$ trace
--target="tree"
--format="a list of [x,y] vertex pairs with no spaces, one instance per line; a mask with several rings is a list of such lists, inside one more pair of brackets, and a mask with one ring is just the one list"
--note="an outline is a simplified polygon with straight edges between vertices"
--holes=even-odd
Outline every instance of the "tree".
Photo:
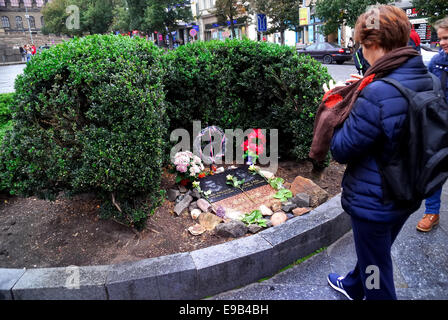
[[126,0],[122,0],[120,4],[119,2],[115,7],[113,11],[113,17],[114,15],[113,21],[110,27],[110,31],[118,30],[123,32],[127,32],[130,31],[131,17],[129,12],[129,8]]
[[216,0],[215,7],[212,11],[218,18],[218,23],[226,25],[225,24],[229,23],[231,30],[232,34],[232,38],[236,38],[235,28],[235,24],[234,20],[237,18],[242,18],[243,21],[247,21],[249,18],[248,14],[250,11],[250,4],[248,1],[232,0]]
[[163,35],[168,35],[170,48],[173,48],[173,37],[172,32],[176,31],[180,26],[180,22],[187,23],[192,22],[193,18],[190,5],[190,1],[170,0],[148,0],[140,28],[143,30],[152,32],[157,31]]
[[[44,34],[53,33],[71,35],[69,36],[80,35],[87,32],[92,34],[99,33],[104,33],[108,31],[113,22],[114,14],[113,10],[118,5],[122,3],[121,0],[55,0],[46,4],[42,11],[45,21],[45,25],[42,31]],[[79,22],[79,25],[73,28],[67,27],[67,21],[73,18]],[[76,11],[67,10],[73,5],[77,7]]]
[[297,32],[301,30],[299,16],[299,8],[301,7],[302,1],[300,0],[253,0],[252,3],[257,12],[265,14],[270,18],[269,22],[270,26],[267,31],[268,34],[279,32],[281,35],[281,42],[282,46],[285,42],[284,34],[286,30],[291,30]]
[[318,18],[325,22],[325,24],[321,30],[326,35],[336,32],[341,25],[346,25],[353,28],[354,27],[359,16],[365,12],[368,6],[378,4],[387,4],[392,2],[392,0],[317,0],[315,5],[316,15]]
[[438,20],[448,16],[448,2],[445,0],[412,0],[412,4],[418,11],[422,11],[422,15],[429,17],[428,21],[432,24]]
[[147,5],[148,0],[127,0],[127,3],[129,8],[130,24],[129,28],[132,30],[140,30],[142,25],[145,9]]

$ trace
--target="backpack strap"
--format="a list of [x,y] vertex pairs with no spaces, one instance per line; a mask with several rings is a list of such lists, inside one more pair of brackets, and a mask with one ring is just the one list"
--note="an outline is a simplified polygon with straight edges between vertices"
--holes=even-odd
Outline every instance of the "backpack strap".
[[[390,78],[384,77],[386,78],[382,78],[378,79],[396,87],[404,97],[406,97],[409,101],[409,103],[412,103],[412,97],[417,93],[412,90],[407,88],[400,84],[397,80]],[[439,78],[433,74],[429,72],[427,73],[432,77],[433,87],[433,91],[437,92],[443,96],[444,96],[444,92],[442,89],[441,83]]]

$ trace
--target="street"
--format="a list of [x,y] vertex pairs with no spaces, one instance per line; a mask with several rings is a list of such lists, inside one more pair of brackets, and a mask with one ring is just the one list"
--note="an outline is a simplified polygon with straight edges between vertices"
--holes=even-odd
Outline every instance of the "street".
[[[26,66],[25,64],[17,64],[19,65],[0,66],[0,93],[14,92],[14,81],[17,75],[21,74]],[[340,81],[344,82],[346,80],[350,78],[350,74],[354,73],[357,74],[357,71],[354,65],[346,63],[342,65],[335,64],[329,65],[325,65],[328,69],[330,75],[334,78],[335,82]]]
[[0,93],[7,93],[14,92],[14,81],[19,74],[21,74],[26,66],[25,64],[18,64],[16,65],[0,66]]

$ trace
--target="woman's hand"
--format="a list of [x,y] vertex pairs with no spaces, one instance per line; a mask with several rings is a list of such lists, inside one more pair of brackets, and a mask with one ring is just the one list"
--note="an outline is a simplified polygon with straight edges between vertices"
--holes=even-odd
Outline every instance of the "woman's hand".
[[326,83],[323,84],[323,88],[325,93],[332,90],[337,87],[341,87],[345,86],[345,84],[341,82],[337,82],[336,84],[333,80],[330,80],[328,85],[328,87]]
[[350,74],[351,78],[345,81],[346,85],[351,84],[360,80],[363,79],[363,76],[356,74]]

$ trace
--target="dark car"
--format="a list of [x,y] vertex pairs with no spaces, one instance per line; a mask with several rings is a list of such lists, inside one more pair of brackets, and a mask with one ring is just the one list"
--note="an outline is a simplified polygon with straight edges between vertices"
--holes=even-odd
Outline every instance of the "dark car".
[[332,64],[334,60],[339,64],[343,64],[344,62],[352,59],[352,55],[349,48],[343,48],[336,44],[325,42],[321,42],[319,43],[315,43],[308,46],[302,49],[298,49],[297,52],[301,54],[306,54],[316,59],[323,60],[323,63],[328,64]]

